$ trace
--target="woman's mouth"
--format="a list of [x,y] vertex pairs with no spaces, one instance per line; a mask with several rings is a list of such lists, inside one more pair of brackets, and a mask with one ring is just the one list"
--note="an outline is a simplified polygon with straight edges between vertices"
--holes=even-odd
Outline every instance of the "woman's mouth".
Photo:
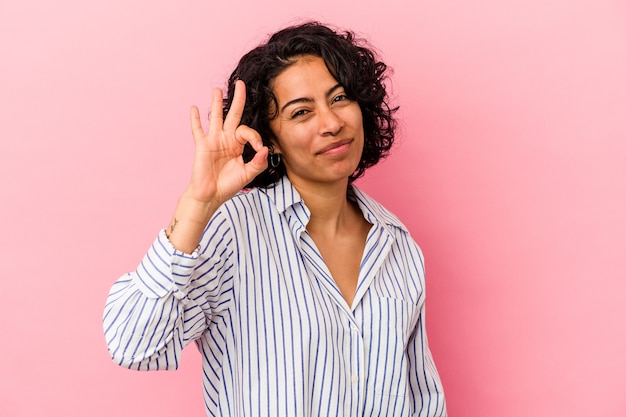
[[345,139],[335,142],[334,142],[325,147],[321,150],[317,152],[317,155],[335,155],[340,154],[344,152],[349,148],[351,143],[352,143],[353,139]]

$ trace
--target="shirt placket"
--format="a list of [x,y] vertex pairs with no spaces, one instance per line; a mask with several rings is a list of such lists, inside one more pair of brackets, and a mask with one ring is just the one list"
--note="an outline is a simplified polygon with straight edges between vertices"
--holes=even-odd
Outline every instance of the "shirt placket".
[[349,318],[349,331],[350,335],[349,340],[350,345],[348,350],[349,354],[349,370],[350,374],[347,379],[350,384],[351,401],[346,405],[350,408],[345,412],[349,416],[360,416],[363,409],[365,385],[366,380],[365,375],[365,350],[363,334],[361,329],[357,324],[353,317]]

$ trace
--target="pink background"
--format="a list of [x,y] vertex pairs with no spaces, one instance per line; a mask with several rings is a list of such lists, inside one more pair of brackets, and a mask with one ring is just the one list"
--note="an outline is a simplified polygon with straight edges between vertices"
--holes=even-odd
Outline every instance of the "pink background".
[[387,0],[380,2],[321,0],[307,3],[275,0],[270,7],[258,1],[168,1],[0,0],[0,194],[2,299],[0,303],[0,416],[202,416],[200,359],[193,346],[185,352],[181,371],[169,373],[139,373],[118,368],[108,359],[100,323],[107,290],[119,275],[135,266],[158,231],[168,220],[188,177],[192,151],[187,114],[192,103],[207,111],[212,87],[222,85],[238,57],[281,26],[300,17],[316,18],[354,29],[370,39],[394,69],[393,96],[401,108],[402,128],[394,154],[359,183],[404,220],[425,252],[428,272],[428,328],[431,345],[445,386],[451,417],[626,416],[626,7],[624,0],[499,0],[453,1]]

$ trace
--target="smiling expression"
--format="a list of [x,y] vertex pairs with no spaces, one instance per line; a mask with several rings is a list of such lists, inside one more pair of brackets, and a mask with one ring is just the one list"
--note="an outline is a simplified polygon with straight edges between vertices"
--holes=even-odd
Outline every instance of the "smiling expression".
[[272,87],[277,103],[277,115],[269,124],[276,137],[273,143],[275,152],[281,153],[289,179],[295,185],[307,183],[324,183],[344,181],[356,170],[362,155],[364,138],[362,115],[359,105],[347,96],[344,88],[331,74],[321,58],[313,56],[304,56],[299,58],[273,80]]

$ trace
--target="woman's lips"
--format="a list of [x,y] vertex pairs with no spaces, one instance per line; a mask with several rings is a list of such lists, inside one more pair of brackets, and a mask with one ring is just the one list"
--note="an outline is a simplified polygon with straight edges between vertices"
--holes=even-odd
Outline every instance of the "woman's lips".
[[336,154],[341,153],[347,149],[353,140],[351,139],[345,139],[330,144],[321,150],[317,152],[318,155],[327,154],[327,155],[332,154]]

